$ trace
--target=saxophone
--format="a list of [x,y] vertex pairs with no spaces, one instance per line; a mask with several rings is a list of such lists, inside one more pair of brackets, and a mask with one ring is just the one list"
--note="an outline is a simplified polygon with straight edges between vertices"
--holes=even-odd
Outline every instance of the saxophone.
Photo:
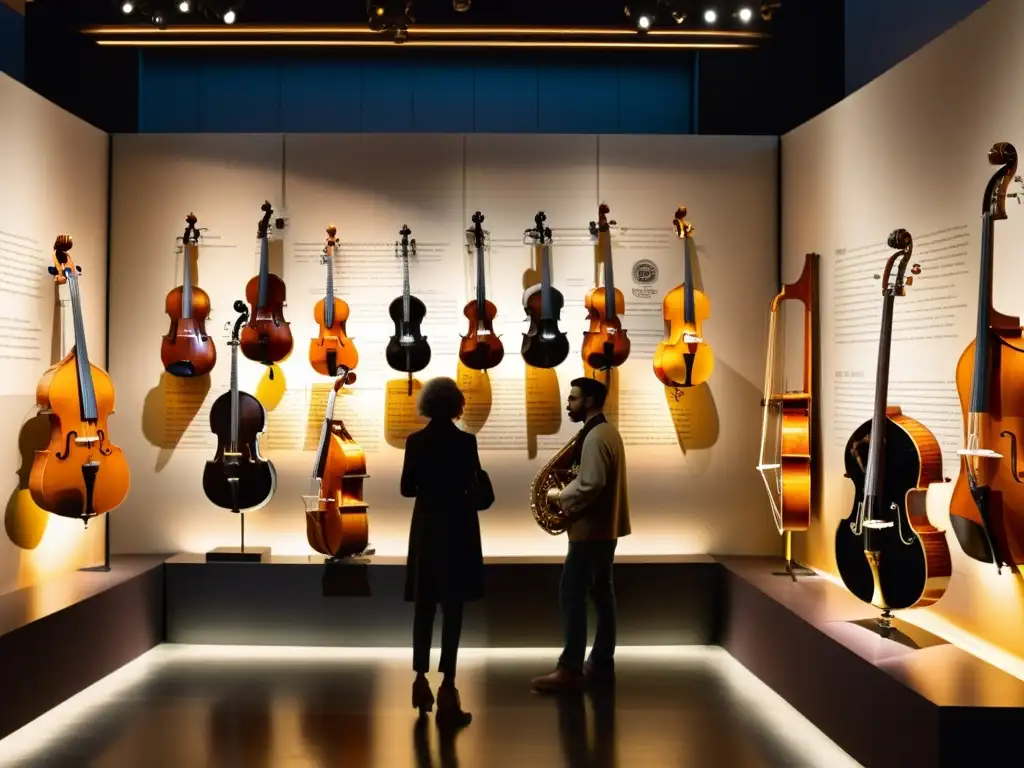
[[530,507],[535,520],[543,530],[552,535],[558,535],[566,531],[566,520],[558,509],[551,506],[548,501],[548,490],[554,488],[561,490],[575,478],[579,470],[578,466],[572,465],[573,450],[581,434],[577,433],[547,462],[532,482]]

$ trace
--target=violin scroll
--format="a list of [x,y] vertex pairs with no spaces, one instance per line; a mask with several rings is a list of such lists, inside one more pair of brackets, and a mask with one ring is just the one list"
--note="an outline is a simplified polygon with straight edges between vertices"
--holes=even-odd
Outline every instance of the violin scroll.
[[673,222],[677,238],[682,239],[691,238],[695,230],[692,224],[685,220],[687,213],[687,207],[681,206],[675,211]]
[[[905,285],[912,284],[912,277],[909,281],[905,280],[905,276],[907,265],[911,258],[913,250],[913,240],[911,234],[906,229],[898,229],[890,233],[887,241],[888,247],[900,249],[888,258],[883,274],[882,283],[883,295],[892,291],[894,295],[905,296]],[[897,275],[894,284],[890,287],[889,282],[893,266],[897,266]],[[920,274],[920,265],[917,272],[912,274]]]
[[983,213],[988,212],[993,220],[1002,220],[1007,218],[1005,206],[1008,188],[1016,173],[1018,162],[1018,157],[1015,147],[1007,142],[999,142],[994,144],[988,155],[989,164],[1002,166],[992,177],[986,187],[983,202]]
[[246,304],[240,300],[236,300],[233,305],[234,310],[240,314],[235,322],[232,331],[231,345],[237,345],[239,341],[240,329],[247,322],[249,315],[249,310]]
[[264,240],[268,235],[270,221],[273,211],[272,205],[268,200],[260,207],[264,214],[258,225],[258,230],[257,239]]
[[68,251],[73,247],[73,241],[71,235],[59,235],[56,239],[54,245],[54,255],[53,253],[54,264],[48,268],[49,273],[55,277],[55,282],[58,286],[67,283],[67,278],[65,270],[70,269],[74,270],[76,274],[81,274],[82,270],[80,266],[75,265],[68,255]]
[[535,228],[527,229],[524,233],[524,238],[525,242],[537,245],[542,245],[546,242],[550,242],[552,238],[552,232],[550,228],[543,225],[547,217],[544,211],[539,211],[535,217]]

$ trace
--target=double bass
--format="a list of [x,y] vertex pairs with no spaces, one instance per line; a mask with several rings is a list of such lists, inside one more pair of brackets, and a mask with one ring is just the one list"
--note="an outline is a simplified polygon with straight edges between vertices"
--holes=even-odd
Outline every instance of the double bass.
[[220,395],[210,408],[210,429],[219,439],[214,459],[206,462],[202,481],[205,494],[213,504],[236,513],[255,510],[264,506],[275,496],[277,475],[274,465],[260,455],[258,441],[266,426],[266,412],[263,406],[253,395],[238,389],[238,352],[240,332],[250,313],[245,303],[239,300],[234,303],[234,310],[240,314],[235,322],[229,344],[231,348],[231,368],[230,391]]
[[342,420],[333,417],[337,395],[344,386],[355,382],[356,374],[342,367],[329,396],[310,482],[309,495],[302,497],[306,507],[307,541],[314,550],[331,558],[341,558],[363,553],[368,547],[368,506],[363,498],[363,482],[367,478],[365,453],[347,430]]
[[555,368],[565,360],[569,351],[569,343],[565,332],[560,331],[558,323],[564,302],[563,294],[551,285],[551,228],[544,226],[546,214],[539,211],[535,217],[535,227],[524,232],[524,242],[531,245],[541,266],[541,283],[532,286],[523,293],[522,303],[530,325],[523,337],[521,354],[525,362],[532,367],[546,369]]
[[240,340],[241,350],[245,357],[268,366],[281,361],[289,355],[293,347],[293,339],[288,322],[284,320],[283,308],[286,301],[286,286],[282,279],[269,271],[269,225],[273,210],[268,200],[260,209],[265,213],[258,226],[257,236],[260,243],[260,265],[258,275],[250,279],[246,285],[245,296],[251,308],[248,322],[242,330]]
[[1000,573],[1003,566],[1024,565],[1024,480],[1018,460],[1019,439],[1024,435],[1024,341],[1020,318],[1004,315],[993,308],[994,222],[1007,218],[1005,203],[1008,186],[1016,174],[1018,158],[1014,145],[997,142],[989,152],[989,163],[1001,166],[989,180],[983,197],[980,277],[976,335],[960,357],[956,370],[957,389],[963,414],[966,449],[958,451],[962,466],[954,487],[950,507],[950,524],[964,553],[979,562],[994,563]]
[[395,331],[386,347],[386,359],[390,367],[397,371],[412,374],[420,371],[427,367],[431,359],[431,350],[426,337],[422,335],[420,325],[426,314],[425,304],[410,292],[409,265],[410,255],[416,255],[416,239],[410,239],[411,231],[406,224],[400,230],[401,240],[395,242],[395,255],[402,259],[403,271],[403,295],[393,300],[389,307],[389,315],[393,322]]
[[[767,357],[762,405],[762,436],[758,470],[766,486],[776,526],[780,534],[786,536],[786,560],[788,569],[791,563],[791,532],[806,531],[810,525],[812,489],[812,393],[814,328],[817,311],[819,254],[806,254],[803,271],[796,282],[784,285],[771,302]],[[785,388],[785,381],[779,381],[780,368],[785,367],[784,344],[778,344],[785,330],[778,323],[781,308],[787,300],[802,303],[804,323],[801,385],[794,391],[779,391]]]
[[494,332],[493,323],[497,313],[495,305],[486,299],[484,254],[485,250],[485,237],[482,226],[485,216],[477,210],[472,218],[473,227],[467,231],[467,235],[475,252],[476,266],[476,299],[466,304],[463,312],[469,323],[468,332],[460,341],[459,357],[462,363],[468,368],[481,371],[496,367],[502,360],[504,355],[503,345],[498,335]]
[[89,360],[78,277],[82,270],[68,256],[73,244],[71,236],[59,235],[54,244],[53,265],[48,268],[58,285],[67,283],[72,307],[75,345],[61,361],[47,370],[37,384],[36,401],[41,414],[48,414],[51,428],[50,440],[46,449],[35,452],[29,478],[31,500],[41,509],[63,517],[81,519],[86,525],[90,519],[115,509],[125,500],[130,488],[130,473],[127,461],[121,449],[110,441],[107,420],[114,411],[115,391],[110,376]]
[[622,365],[630,354],[630,341],[618,315],[625,313],[625,301],[622,292],[614,287],[610,227],[616,224],[607,220],[610,207],[602,203],[599,207],[599,222],[590,222],[589,229],[591,236],[595,238],[595,253],[603,261],[604,287],[590,289],[585,298],[585,307],[588,313],[589,327],[584,336],[582,355],[584,364],[595,370],[605,370]]
[[703,322],[710,317],[710,301],[704,293],[695,289],[692,261],[695,248],[693,241],[694,228],[685,218],[688,209],[681,206],[675,213],[673,224],[677,238],[684,241],[684,283],[670,290],[663,302],[663,316],[665,323],[665,339],[656,346],[653,362],[654,374],[667,387],[693,387],[707,382],[713,372],[714,360],[712,351],[703,338]]
[[170,316],[170,327],[161,344],[161,359],[167,373],[179,377],[194,377],[206,375],[214,368],[216,361],[216,345],[206,332],[205,321],[209,317],[211,306],[210,297],[203,289],[193,285],[192,264],[196,257],[198,240],[197,217],[191,212],[186,218],[186,227],[182,238],[183,248],[183,283],[169,292],[165,300],[165,312]]
[[[928,520],[926,509],[927,486],[943,480],[941,449],[935,437],[923,424],[903,414],[899,406],[887,406],[894,304],[914,278],[905,274],[914,249],[911,235],[903,229],[890,233],[888,245],[899,250],[888,258],[882,278],[883,305],[872,418],[856,429],[847,442],[844,453],[846,475],[854,483],[855,495],[851,514],[840,522],[835,533],[835,552],[838,571],[848,590],[861,600],[883,610],[879,624],[884,628],[891,626],[892,611],[932,605],[944,595],[951,575],[950,555],[944,532],[935,528]],[[911,275],[921,274],[920,265],[912,265]]]
[[327,268],[325,297],[317,302],[314,308],[314,318],[319,328],[319,337],[310,341],[309,358],[312,368],[321,375],[336,376],[340,367],[350,370],[357,367],[359,356],[353,341],[346,335],[346,324],[350,310],[348,304],[334,295],[334,263],[337,241],[337,228],[332,224],[327,227],[327,241],[321,260]]

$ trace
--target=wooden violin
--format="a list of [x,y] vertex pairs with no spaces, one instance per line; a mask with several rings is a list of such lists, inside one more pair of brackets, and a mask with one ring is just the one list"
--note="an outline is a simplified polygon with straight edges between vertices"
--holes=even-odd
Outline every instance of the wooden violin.
[[[811,516],[812,419],[813,331],[818,299],[818,253],[806,254],[803,271],[795,283],[785,284],[770,304],[770,321],[764,391],[762,402],[762,432],[760,458],[757,468],[765,483],[777,528],[780,534],[808,530]],[[803,356],[803,375],[799,390],[783,392],[785,381],[779,381],[779,368],[784,368],[784,329],[778,322],[781,307],[785,301],[798,301],[803,305],[804,321]]]
[[180,377],[191,377],[207,375],[214,367],[216,362],[216,345],[206,332],[205,321],[209,317],[211,306],[210,297],[203,289],[193,285],[192,270],[193,260],[197,260],[198,233],[196,216],[191,212],[186,218],[186,227],[182,238],[183,248],[183,284],[169,292],[165,300],[165,312],[170,316],[170,327],[161,344],[161,359],[165,369],[169,374]]
[[265,202],[261,208],[264,215],[258,226],[258,237],[261,245],[259,274],[248,281],[245,291],[246,299],[251,306],[249,320],[241,332],[240,343],[242,354],[249,359],[267,365],[278,363],[289,355],[293,347],[293,339],[288,322],[284,320],[283,308],[286,302],[286,286],[282,279],[269,271],[269,224],[273,209],[269,202]]
[[431,350],[426,337],[422,335],[420,325],[426,314],[426,307],[420,299],[410,293],[409,264],[410,255],[416,255],[416,240],[410,238],[411,231],[405,224],[400,231],[401,241],[395,242],[395,255],[401,257],[403,266],[403,295],[393,300],[389,307],[389,314],[394,324],[395,331],[386,346],[386,359],[390,367],[397,371],[411,374],[423,370],[429,364],[431,357]]
[[334,413],[337,394],[343,386],[355,382],[356,374],[342,367],[329,396],[310,483],[309,495],[302,497],[306,506],[307,540],[314,550],[332,558],[348,557],[365,551],[368,544],[368,506],[363,498],[363,482],[367,478],[365,453],[347,430],[342,420],[334,418]]
[[214,459],[206,462],[203,477],[203,489],[208,499],[217,506],[238,513],[258,509],[266,505],[275,495],[277,475],[274,465],[260,456],[258,440],[266,425],[266,412],[262,404],[251,394],[238,389],[238,352],[240,332],[250,313],[244,302],[236,301],[233,308],[240,314],[235,322],[229,344],[231,348],[231,377],[230,390],[217,398],[210,409],[210,428],[219,440]]
[[127,461],[121,449],[110,441],[107,423],[109,415],[114,413],[115,391],[111,378],[104,370],[91,363],[88,353],[78,278],[82,268],[75,265],[68,254],[73,245],[71,236],[61,234],[54,243],[53,265],[48,268],[58,285],[67,283],[72,307],[75,345],[61,361],[47,370],[37,385],[36,401],[41,413],[48,414],[51,427],[50,441],[46,449],[35,452],[29,478],[30,497],[38,507],[59,516],[80,519],[87,524],[89,519],[117,508],[125,500],[130,488],[130,473]]
[[713,372],[714,360],[713,353],[703,338],[702,324],[710,315],[710,301],[704,293],[695,289],[692,262],[695,250],[693,239],[694,227],[684,219],[688,209],[681,207],[676,211],[673,223],[677,238],[684,241],[684,283],[671,290],[663,300],[663,315],[665,323],[665,339],[657,345],[653,362],[655,375],[665,385],[671,387],[691,387],[707,382]]
[[538,368],[555,368],[565,360],[569,351],[569,343],[565,332],[560,331],[558,323],[564,303],[563,294],[551,285],[551,229],[544,226],[546,214],[539,211],[535,218],[535,228],[525,230],[524,241],[533,246],[534,254],[541,264],[541,283],[528,288],[523,294],[522,303],[530,324],[528,331],[523,334],[521,354],[526,364]]
[[989,152],[989,163],[1001,166],[988,181],[983,198],[978,309],[975,338],[962,353],[956,368],[957,388],[963,415],[966,446],[961,452],[961,470],[955,483],[950,506],[950,524],[963,551],[975,560],[995,564],[999,572],[1004,565],[1024,565],[1024,480],[1018,460],[1018,447],[1024,432],[1024,341],[1020,318],[1002,314],[993,307],[994,222],[1007,218],[1005,207],[1008,185],[1017,173],[1018,157],[1014,145],[999,142]]
[[599,222],[590,222],[589,231],[595,239],[595,254],[603,262],[604,278],[604,287],[590,289],[585,298],[585,306],[588,312],[589,328],[584,334],[582,356],[584,364],[595,370],[605,370],[622,365],[629,356],[630,342],[619,315],[625,313],[625,302],[623,293],[614,287],[610,226],[616,223],[608,221],[609,206],[602,203],[599,207]]
[[346,324],[350,311],[349,304],[334,295],[334,262],[336,251],[336,227],[332,224],[327,227],[327,243],[321,261],[327,266],[326,289],[325,297],[317,302],[314,308],[314,318],[319,327],[319,337],[310,341],[309,360],[314,370],[322,375],[336,376],[340,368],[351,370],[357,367],[359,356],[353,341],[346,334]]
[[[882,278],[883,306],[872,418],[853,431],[844,451],[846,474],[854,483],[855,495],[851,514],[839,523],[835,536],[835,552],[838,571],[846,587],[861,600],[883,610],[880,625],[890,627],[891,611],[932,605],[944,595],[951,573],[951,561],[944,533],[929,523],[926,510],[927,487],[943,480],[941,449],[935,437],[923,424],[903,414],[899,406],[887,406],[894,302],[915,279],[905,273],[914,246],[910,233],[898,229],[889,235],[889,247],[900,249],[888,259]],[[920,274],[920,265],[913,264],[911,275]]]
[[485,237],[482,226],[485,216],[478,211],[472,216],[473,228],[466,230],[476,254],[476,299],[466,304],[463,311],[469,322],[468,331],[460,343],[459,358],[466,367],[475,370],[487,370],[495,367],[502,361],[504,354],[503,345],[498,335],[494,332],[493,323],[497,313],[495,305],[486,299],[484,251],[485,247]]

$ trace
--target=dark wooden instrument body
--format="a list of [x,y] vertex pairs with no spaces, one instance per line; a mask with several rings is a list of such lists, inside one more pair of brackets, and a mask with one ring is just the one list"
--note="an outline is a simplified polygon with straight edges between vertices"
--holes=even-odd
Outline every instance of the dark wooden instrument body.
[[898,610],[932,605],[944,595],[952,571],[949,551],[944,532],[938,530],[927,520],[926,493],[929,484],[943,481],[941,451],[933,434],[919,422],[902,414],[900,407],[888,407],[886,415],[883,477],[885,481],[874,518],[894,523],[892,528],[870,530],[870,548],[879,553],[877,576],[865,554],[865,535],[854,532],[859,504],[863,502],[872,420],[867,420],[850,436],[844,454],[846,474],[854,484],[855,495],[852,514],[839,523],[835,538],[836,566],[845,585],[858,598],[877,607]]
[[[503,343],[493,329],[493,322],[497,314],[497,307],[489,300],[484,300],[484,314],[480,315],[478,302],[474,300],[466,304],[463,312],[469,323],[467,334],[460,340],[459,358],[466,367],[476,370],[487,370],[498,366],[504,357]],[[486,333],[479,333],[482,329]]]
[[[218,445],[214,459],[206,462],[203,475],[203,489],[208,499],[219,507],[236,512],[253,511],[266,505],[274,496],[276,489],[276,469],[270,461],[263,458],[259,452],[258,439],[266,427],[266,412],[262,404],[250,393],[238,391],[238,456],[231,456],[231,392],[226,392],[220,395],[211,407],[209,420],[211,431],[218,437]],[[237,491],[232,490],[233,478],[237,479]]]
[[107,418],[114,412],[115,392],[111,377],[103,370],[89,361],[77,281],[78,268],[66,254],[72,245],[70,236],[60,236],[55,243],[54,264],[50,269],[58,284],[69,282],[75,329],[75,347],[57,364],[48,368],[37,384],[36,401],[41,413],[47,414],[52,430],[47,448],[35,452],[29,476],[29,489],[32,500],[41,509],[63,517],[87,520],[117,508],[126,498],[130,488],[130,472],[127,460],[120,448],[110,441]]
[[162,338],[161,351],[161,360],[165,370],[173,375],[184,377],[193,377],[206,375],[214,368],[217,358],[215,342],[208,335],[205,328],[205,322],[209,316],[211,308],[209,295],[201,288],[192,286],[191,317],[183,318],[184,300],[184,289],[180,286],[170,291],[165,300],[165,311],[171,318],[169,332]]
[[582,356],[585,364],[595,369],[602,369],[621,366],[629,356],[631,345],[627,332],[623,330],[620,315],[625,312],[625,300],[621,290],[615,289],[615,306],[612,310],[613,318],[608,318],[606,295],[605,288],[593,288],[586,294],[585,305],[588,312],[589,328],[584,333]]
[[326,298],[318,301],[314,308],[314,319],[319,327],[319,337],[310,341],[309,360],[313,369],[322,375],[336,376],[340,368],[353,369],[358,365],[359,358],[358,351],[352,339],[347,336],[346,324],[350,313],[349,304],[336,296],[333,300],[333,325],[328,326],[325,321],[326,309]]
[[558,289],[550,287],[549,308],[550,317],[544,317],[543,296],[542,290],[537,290],[528,296],[525,309],[530,322],[529,329],[523,335],[521,354],[526,363],[535,368],[555,368],[567,358],[570,346],[565,332],[559,330],[558,322],[564,303],[564,297]]
[[242,329],[240,337],[240,347],[243,355],[253,361],[268,364],[280,362],[291,353],[293,346],[293,338],[289,323],[284,319],[283,308],[286,301],[286,287],[284,281],[272,272],[266,275],[267,285],[267,301],[263,306],[259,306],[259,275],[250,279],[246,286],[245,292],[246,300],[251,306],[250,320]]
[[[431,350],[426,338],[422,334],[420,325],[426,314],[425,304],[415,296],[409,295],[409,323],[403,323],[403,298],[399,297],[393,300],[389,307],[389,315],[394,324],[395,330],[386,347],[386,359],[389,366],[394,370],[406,373],[416,373],[426,368],[431,359]],[[411,338],[411,344],[402,344],[401,339],[404,334]]]

